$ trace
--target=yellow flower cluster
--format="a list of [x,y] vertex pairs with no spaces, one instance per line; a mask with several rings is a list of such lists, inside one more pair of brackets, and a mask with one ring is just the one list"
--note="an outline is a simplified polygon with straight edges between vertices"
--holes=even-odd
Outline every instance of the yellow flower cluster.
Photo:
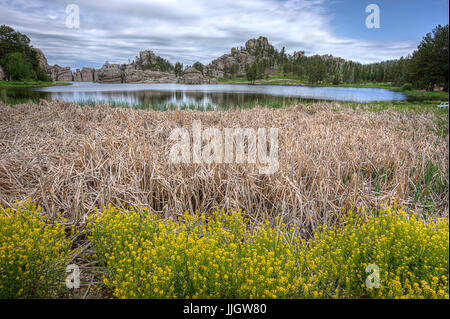
[[[298,228],[284,225],[278,219],[251,227],[241,211],[217,211],[207,217],[203,214],[186,214],[177,220],[159,218],[145,209],[121,210],[110,206],[100,214],[94,215],[89,222],[90,238],[102,263],[108,268],[109,272],[104,279],[105,285],[113,290],[115,296],[121,298],[365,298],[448,298],[448,220],[424,221],[414,215],[389,207],[382,207],[365,220],[358,219],[359,211],[347,213],[343,226],[322,227],[317,230],[314,240],[304,241],[298,236]],[[378,274],[379,279],[378,288],[367,286],[368,275],[376,284]],[[377,267],[377,274],[366,272],[366,267],[371,264]]]
[[[186,213],[176,220],[160,218],[145,208],[124,210],[110,206],[90,217],[86,234],[97,254],[91,257],[107,268],[102,282],[119,298],[448,298],[449,219],[425,220],[412,213],[388,205],[367,213],[364,209],[350,209],[339,224],[319,227],[309,241],[301,239],[298,227],[284,224],[277,218],[252,225],[242,211],[217,211],[209,215]],[[41,213],[41,209],[28,200],[9,209],[0,208],[0,298],[41,297],[57,297],[61,295],[71,244],[71,235],[66,233],[62,218],[51,221]]]
[[[302,264],[315,270],[310,284],[313,290],[322,291],[326,297],[343,298],[449,298],[448,287],[449,241],[449,226],[448,219],[438,219],[434,222],[430,220],[424,221],[411,212],[409,213],[391,206],[382,206],[379,210],[369,213],[367,220],[357,216],[363,216],[367,215],[364,209],[353,209],[347,212],[343,227],[322,227],[316,232],[315,239],[305,246],[302,256]],[[373,287],[376,280],[378,288]],[[366,280],[372,288],[367,287]]]
[[58,222],[51,222],[40,212],[41,208],[33,204],[30,199],[22,203],[17,203],[11,208],[0,208],[0,298],[27,298],[56,297],[58,293],[65,276],[65,269],[70,249],[70,243],[66,236],[63,225]]
[[[215,211],[207,220],[204,214],[191,215],[187,213],[177,221],[159,219],[145,210],[122,211],[110,206],[100,215],[95,216],[89,225],[92,231],[91,240],[110,272],[103,282],[113,289],[115,296],[122,298],[265,298],[290,297],[294,295],[295,287],[294,283],[298,277],[294,246],[297,239],[287,233],[271,226],[267,223],[253,229],[249,230],[241,212]],[[288,244],[287,237],[294,238],[294,243]]]

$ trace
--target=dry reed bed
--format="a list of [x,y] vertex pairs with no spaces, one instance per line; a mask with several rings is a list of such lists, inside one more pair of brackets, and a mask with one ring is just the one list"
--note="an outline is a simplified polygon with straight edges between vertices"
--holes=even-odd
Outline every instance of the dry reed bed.
[[[41,101],[39,105],[29,103],[12,107],[0,103],[0,204],[7,207],[13,201],[31,197],[52,215],[58,211],[77,221],[93,211],[95,206],[101,207],[110,203],[114,205],[145,205],[165,215],[177,215],[189,210],[211,211],[218,207],[222,208],[245,209],[249,216],[256,218],[261,214],[283,216],[286,221],[301,224],[308,233],[319,224],[331,221],[339,214],[341,207],[348,207],[352,202],[356,205],[374,206],[398,200],[409,208],[419,210],[423,209],[421,201],[414,201],[417,191],[415,186],[425,173],[427,159],[441,166],[435,175],[448,186],[448,137],[438,137],[433,131],[436,125],[432,114],[415,114],[406,112],[386,111],[374,113],[343,108],[338,111],[331,111],[341,106],[336,103],[317,103],[309,107],[301,105],[280,109],[259,108],[255,109],[204,112],[198,111],[151,111],[114,108],[104,105],[96,107],[83,107],[70,103]],[[279,170],[274,175],[259,175],[255,164],[169,164],[169,151],[172,144],[168,137],[172,128],[184,127],[190,130],[194,119],[200,119],[203,127],[254,127],[279,127]],[[429,186],[435,215],[448,216],[448,188],[436,192]],[[392,174],[384,180],[380,176],[388,169]]]

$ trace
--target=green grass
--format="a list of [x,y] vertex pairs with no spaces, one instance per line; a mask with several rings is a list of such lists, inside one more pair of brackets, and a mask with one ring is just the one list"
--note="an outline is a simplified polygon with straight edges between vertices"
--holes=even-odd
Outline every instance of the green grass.
[[435,133],[440,136],[445,136],[449,131],[449,112],[448,108],[436,108],[440,101],[427,100],[422,101],[395,101],[385,102],[385,101],[365,103],[349,102],[341,102],[340,104],[346,107],[349,107],[353,109],[362,109],[371,112],[378,112],[386,110],[392,110],[401,112],[406,111],[410,111],[416,113],[434,113],[437,126]]
[[124,107],[138,109],[148,109],[161,111],[170,110],[184,110],[188,109],[193,110],[200,110],[209,111],[218,109],[222,110],[235,109],[248,109],[256,107],[279,108],[285,107],[300,102],[303,104],[313,102],[308,100],[304,101],[300,99],[287,98],[283,99],[272,99],[256,99],[242,102],[238,105],[217,105],[209,104],[205,105],[188,103],[177,106],[176,104],[172,104],[154,103],[150,101],[146,102],[134,103],[111,101],[103,101],[87,100],[76,102],[76,104],[83,106],[89,106],[94,107],[101,104],[107,104],[113,107]]
[[71,85],[71,83],[61,82],[56,83],[54,82],[34,81],[0,81],[0,88],[34,88],[38,87],[57,86],[62,86]]
[[434,92],[427,91],[415,90],[405,91],[400,88],[395,87],[391,89],[394,91],[401,92],[407,96],[409,100],[420,101],[425,101],[429,100],[438,101],[448,101],[449,99],[449,92],[439,91],[432,91]]

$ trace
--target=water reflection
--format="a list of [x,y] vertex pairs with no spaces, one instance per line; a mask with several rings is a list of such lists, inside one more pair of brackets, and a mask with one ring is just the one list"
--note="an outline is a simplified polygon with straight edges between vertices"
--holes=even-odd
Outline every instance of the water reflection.
[[261,85],[193,85],[171,84],[107,84],[80,82],[73,82],[72,86],[59,86],[15,91],[7,94],[17,96],[26,96],[35,98],[56,99],[78,103],[83,102],[95,103],[100,102],[112,102],[116,104],[131,105],[189,106],[195,105],[201,107],[234,106],[248,106],[260,104],[279,106],[294,99],[306,99],[329,100],[364,102],[402,100],[406,99],[404,94],[383,89],[336,87],[316,87]]

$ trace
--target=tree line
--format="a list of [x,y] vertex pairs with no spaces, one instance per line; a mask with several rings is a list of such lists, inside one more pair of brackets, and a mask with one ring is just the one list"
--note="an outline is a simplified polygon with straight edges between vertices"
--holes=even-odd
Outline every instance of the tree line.
[[7,79],[20,81],[29,80],[35,80],[51,82],[52,80],[41,68],[36,52],[30,44],[30,40],[27,36],[16,31],[12,28],[5,25],[0,25],[0,65],[6,73]]
[[[363,64],[352,61],[348,61],[328,55],[322,56],[316,55],[308,57],[301,54],[292,56],[286,55],[283,48],[279,53],[277,50],[268,52],[266,56],[256,56],[256,61],[245,66],[245,73],[248,80],[252,82],[258,79],[267,78],[270,73],[283,73],[283,75],[305,81],[311,84],[329,83],[337,85],[343,83],[354,84],[372,82],[388,82],[395,86],[409,86],[419,89],[431,90],[440,89],[448,92],[449,86],[448,69],[449,49],[449,25],[439,25],[423,38],[417,49],[411,54],[400,59],[368,64]],[[228,70],[233,76],[235,72]]]

